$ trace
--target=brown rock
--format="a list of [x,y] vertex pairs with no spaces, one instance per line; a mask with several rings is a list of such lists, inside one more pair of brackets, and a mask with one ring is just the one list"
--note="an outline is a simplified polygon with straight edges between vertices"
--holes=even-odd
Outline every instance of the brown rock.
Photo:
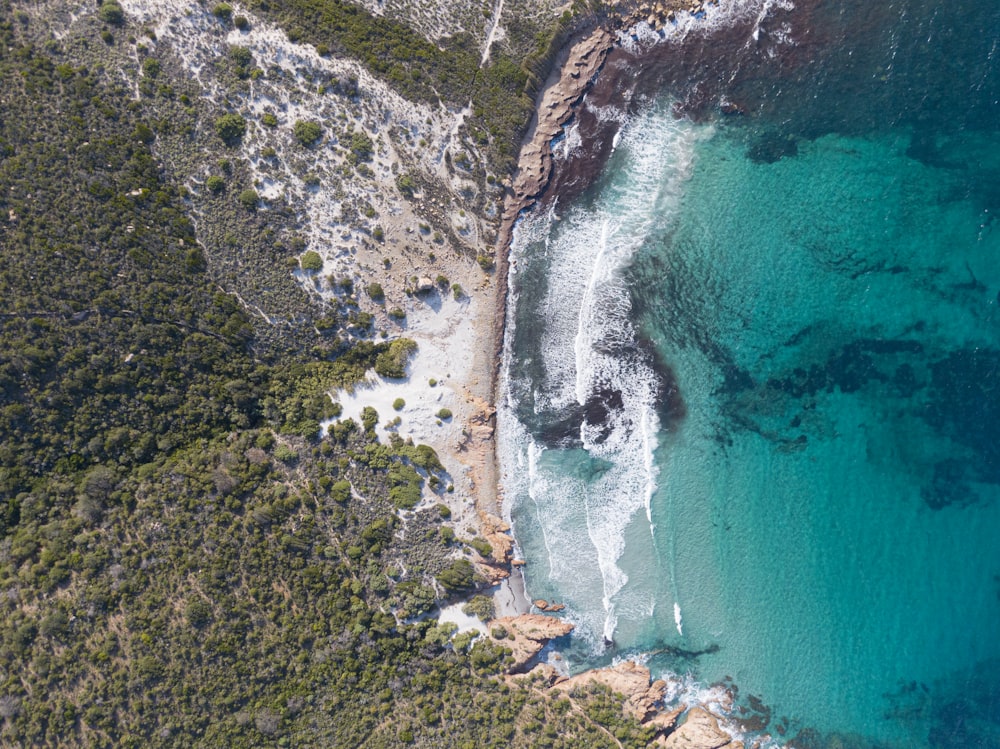
[[629,660],[608,668],[597,669],[580,674],[558,684],[553,688],[569,691],[577,687],[594,683],[606,686],[614,692],[624,696],[623,712],[635,718],[641,722],[652,718],[656,713],[656,705],[663,697],[663,689],[666,685],[658,681],[659,686],[650,684],[650,673],[647,668]]
[[490,564],[479,563],[475,565],[476,572],[483,577],[490,586],[498,584],[510,576],[510,572],[506,567]]
[[683,714],[686,709],[685,705],[679,705],[670,710],[658,713],[643,724],[654,727],[658,734],[666,734],[672,731],[676,726],[679,717]]
[[544,612],[548,610],[549,606],[548,602],[543,599],[537,599],[532,602],[535,607]]
[[512,182],[511,193],[504,210],[504,224],[509,228],[522,210],[532,204],[548,183],[552,158],[550,143],[572,115],[574,106],[582,96],[593,77],[600,69],[613,43],[613,35],[598,27],[572,46],[555,82],[543,91],[537,107],[534,126],[519,155],[518,168]]
[[509,533],[510,527],[503,521],[494,515],[484,512],[479,513],[480,526],[479,531],[492,548],[491,557],[497,564],[506,564],[512,552],[513,546],[513,540]]
[[734,749],[743,749],[742,743],[733,741],[731,737],[720,728],[716,717],[701,707],[695,707],[687,712],[683,724],[667,737],[663,745],[667,749]]
[[522,567],[526,566],[526,561],[522,559],[512,559],[510,563],[512,567]]
[[573,625],[556,618],[537,614],[525,614],[514,617],[503,617],[495,620],[491,623],[494,628],[501,626],[509,635],[498,643],[513,650],[514,664],[508,669],[508,673],[520,672],[529,661],[537,655],[550,640],[567,634],[573,630]]

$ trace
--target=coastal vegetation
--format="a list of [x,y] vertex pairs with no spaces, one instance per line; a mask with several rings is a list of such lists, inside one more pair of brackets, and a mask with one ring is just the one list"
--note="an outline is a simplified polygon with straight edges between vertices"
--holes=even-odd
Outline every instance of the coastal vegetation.
[[[340,0],[252,0],[249,7],[279,22],[293,41],[309,43],[325,53],[345,55],[356,59],[406,97],[413,100],[462,107],[471,102],[473,115],[467,127],[475,142],[488,147],[494,169],[505,173],[512,168],[518,143],[529,122],[536,92],[574,17],[589,8],[586,2],[577,2],[572,13],[568,11],[537,27],[532,24],[511,24],[509,44],[496,46],[486,66],[480,66],[481,53],[471,35],[463,31],[435,44],[405,24],[393,19],[373,15],[358,5]],[[401,191],[408,195],[412,188],[404,181]]]
[[[298,746],[642,746],[649,731],[603,707],[609,698],[591,689],[556,699],[540,680],[504,681],[510,651],[487,638],[475,641],[419,615],[484,585],[439,500],[453,487],[435,450],[394,435],[385,444],[375,435],[378,413],[366,408],[359,423],[344,417],[326,393],[355,383],[372,369],[387,377],[405,377],[414,341],[371,339],[370,325],[350,325],[345,312],[310,298],[291,280],[287,260],[317,272],[310,250],[277,234],[285,217],[258,193],[235,149],[251,126],[240,114],[200,108],[165,64],[142,64],[139,76],[151,84],[135,98],[104,47],[121,43],[121,6],[106,1],[94,16],[93,37],[74,48],[34,31],[30,17],[15,18],[15,4],[0,0],[0,85],[5,93],[0,134],[0,583],[0,744],[37,747]],[[263,257],[278,268],[270,281],[297,326],[279,326],[253,310],[237,290],[264,284],[239,276]],[[206,160],[211,169],[202,189],[173,181],[163,153]],[[221,22],[234,21],[232,6],[220,2],[212,11]],[[374,146],[359,139],[350,145],[362,162]],[[490,613],[479,597],[472,605],[484,617]],[[209,207],[195,222],[194,206]]]

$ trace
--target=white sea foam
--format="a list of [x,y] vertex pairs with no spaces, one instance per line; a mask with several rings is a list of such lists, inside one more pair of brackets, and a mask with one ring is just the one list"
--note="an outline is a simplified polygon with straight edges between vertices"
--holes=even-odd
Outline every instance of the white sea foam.
[[555,232],[551,216],[527,218],[518,225],[513,250],[506,359],[516,334],[514,309],[522,303],[517,290],[531,274],[544,273],[545,288],[526,301],[538,315],[533,331],[542,360],[530,385],[536,413],[571,413],[600,394],[611,400],[620,395],[620,408],[611,402],[605,422],[580,426],[581,448],[540,449],[516,415],[512,383],[504,381],[505,403],[499,417],[500,454],[506,495],[515,502],[528,497],[548,555],[548,584],[567,604],[580,632],[599,648],[604,640],[612,640],[621,615],[640,621],[655,604],[653,579],[631,580],[618,563],[625,552],[627,530],[641,509],[653,535],[651,500],[656,490],[657,404],[658,376],[638,351],[626,271],[647,238],[669,227],[691,169],[696,142],[708,129],[673,119],[668,110],[657,109],[629,122],[621,133],[612,173],[616,175],[595,206],[567,210]]
[[[544,277],[544,285],[526,295],[535,345],[529,365],[530,378],[511,383],[508,369],[501,384],[505,396],[498,418],[499,452],[508,513],[535,527],[524,530],[545,545],[548,579],[531,579],[568,604],[567,614],[577,623],[577,633],[593,642],[596,650],[613,637],[620,617],[640,622],[656,603],[656,582],[641,574],[630,580],[621,563],[630,529],[640,509],[644,510],[652,544],[657,541],[652,509],[659,474],[654,458],[659,430],[657,376],[637,348],[626,271],[648,237],[668,230],[692,167],[696,142],[711,129],[675,120],[663,105],[629,121],[616,107],[590,108],[599,120],[621,123],[613,141],[610,181],[594,204],[565,211],[556,231],[553,207],[546,216],[527,216],[518,226],[513,244],[505,360],[510,364],[521,282],[530,287],[533,278]],[[748,0],[709,6],[697,16],[683,13],[660,34],[642,23],[618,41],[635,49],[710,31],[742,21],[752,28],[746,44],[752,44],[775,9],[791,9],[789,0]],[[517,420],[518,398],[530,397],[536,417],[566,418],[583,406],[593,407],[597,396],[609,402],[604,422],[580,425],[581,448],[558,447],[544,452],[531,437],[531,426]],[[684,632],[673,559],[669,571],[678,635]],[[512,512],[525,499],[531,502],[530,514]],[[557,154],[569,151],[570,135],[558,143]],[[775,24],[782,33],[781,40],[789,41],[788,28]]]
[[655,524],[652,518],[652,499],[655,494],[657,487],[656,481],[659,470],[655,463],[655,451],[657,445],[655,419],[649,418],[649,413],[644,410],[641,422],[641,433],[643,437],[643,445],[644,467],[647,481],[644,499],[644,504],[651,537],[655,542]]
[[618,32],[618,44],[634,53],[639,54],[657,44],[683,42],[694,34],[705,35],[740,22],[753,22],[749,39],[758,42],[762,24],[777,10],[790,11],[794,6],[790,0],[733,0],[716,4],[708,4],[698,12],[683,11],[676,14],[674,20],[658,31],[644,21],[629,29]]

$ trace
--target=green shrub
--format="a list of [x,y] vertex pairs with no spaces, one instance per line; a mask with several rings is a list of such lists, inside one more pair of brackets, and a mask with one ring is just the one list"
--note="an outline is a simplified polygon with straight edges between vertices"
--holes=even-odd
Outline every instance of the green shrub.
[[147,58],[143,61],[142,68],[144,77],[152,78],[156,78],[159,74],[161,70],[161,65],[159,61],[153,58]]
[[454,283],[451,288],[453,296],[453,298],[457,301],[461,299],[465,296],[464,291],[460,284]]
[[330,495],[333,500],[341,504],[345,503],[351,496],[351,486],[349,482],[345,480],[340,480],[333,484],[330,489]]
[[241,192],[238,198],[240,205],[246,210],[250,212],[254,212],[256,211],[259,198],[258,194],[253,189],[248,189]]
[[215,175],[210,175],[207,179],[205,184],[208,190],[213,193],[220,193],[225,187],[225,181],[221,176]]
[[302,145],[308,147],[319,141],[323,133],[323,127],[317,122],[309,120],[300,120],[295,122],[293,129],[294,138]]
[[374,149],[374,145],[371,139],[362,131],[357,131],[352,134],[350,144],[350,160],[354,163],[371,161]]
[[397,379],[406,377],[406,367],[411,357],[418,348],[416,342],[410,339],[401,338],[390,343],[388,348],[377,356],[374,366],[376,373],[384,377]]
[[233,18],[234,26],[238,29],[242,31],[249,29],[250,25],[248,20],[244,15],[239,15]]
[[274,452],[274,458],[283,463],[294,463],[298,458],[298,453],[293,449],[287,445],[280,443]]
[[417,191],[418,185],[412,175],[408,174],[402,174],[397,177],[396,182],[397,187],[402,195],[408,199],[412,199]]
[[490,557],[492,553],[492,546],[484,539],[477,536],[470,541],[469,544],[478,554],[484,558]]
[[382,303],[384,300],[384,291],[382,285],[376,282],[373,282],[366,287],[366,292],[373,302]]
[[155,135],[151,128],[143,123],[138,123],[135,128],[133,135],[134,138],[139,141],[146,144],[152,143],[155,139]]
[[229,3],[219,3],[212,8],[212,13],[221,20],[228,20],[232,17],[233,9]]
[[445,520],[449,519],[451,517],[452,513],[450,509],[447,505],[443,504],[439,504],[435,506],[441,518]]
[[318,272],[322,270],[323,266],[323,261],[320,255],[316,252],[312,250],[308,250],[302,257],[300,262],[302,270],[308,272]]
[[397,465],[389,470],[388,477],[391,487],[389,493],[389,498],[398,509],[412,509],[421,501],[423,480],[413,467],[408,465]]
[[262,115],[261,119],[261,123],[265,126],[271,128],[277,127],[278,123],[278,119],[276,115],[272,113],[268,112]]
[[437,580],[448,592],[453,593],[466,591],[472,589],[475,583],[474,569],[469,561],[464,559],[460,559],[455,561],[437,576]]
[[399,307],[395,307],[387,312],[388,317],[394,320],[401,320],[405,319],[406,315],[405,311]]
[[118,3],[112,0],[109,0],[101,5],[98,12],[100,19],[106,23],[114,25],[122,25],[125,19],[123,10]]
[[494,259],[488,256],[480,254],[476,257],[477,262],[484,271],[488,271],[492,270],[495,266]]
[[249,66],[253,60],[252,53],[247,47],[235,45],[235,46],[230,47],[229,54],[230,58],[237,66],[244,67]]
[[452,418],[453,414],[451,410],[447,408],[441,408],[436,414],[438,418],[443,420],[447,420]]
[[208,624],[211,619],[212,609],[210,604],[200,597],[190,600],[185,607],[185,616],[190,626],[199,629]]
[[468,615],[475,616],[483,621],[487,621],[493,618],[495,613],[493,599],[483,595],[474,596],[463,606],[462,611]]
[[393,409],[397,411],[401,411],[405,406],[405,400],[401,397],[395,399],[392,405]]
[[246,132],[246,121],[240,115],[229,113],[219,117],[215,122],[215,129],[218,136],[228,145],[232,146],[238,144]]

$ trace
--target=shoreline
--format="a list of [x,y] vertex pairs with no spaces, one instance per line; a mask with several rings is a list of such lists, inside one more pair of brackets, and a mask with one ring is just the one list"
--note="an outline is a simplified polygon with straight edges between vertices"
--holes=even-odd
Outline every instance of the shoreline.
[[[489,367],[489,449],[481,465],[492,492],[479,485],[476,492],[476,509],[484,536],[496,535],[498,521],[508,538],[507,553],[502,557],[494,555],[496,565],[507,573],[505,578],[493,578],[494,585],[506,578],[518,577],[517,591],[506,609],[511,613],[529,613],[533,605],[527,594],[523,573],[511,565],[510,552],[516,540],[504,520],[504,500],[500,477],[500,460],[495,432],[497,427],[496,411],[503,364],[507,325],[511,244],[519,218],[555,193],[567,192],[573,197],[593,181],[609,155],[607,148],[600,148],[590,156],[589,162],[571,185],[565,185],[562,170],[557,170],[551,144],[580,113],[580,105],[599,80],[612,53],[620,47],[618,34],[644,22],[657,32],[676,20],[678,13],[689,13],[693,18],[704,11],[704,0],[659,0],[655,2],[621,3],[604,18],[592,17],[568,37],[557,54],[536,99],[536,105],[527,132],[522,140],[514,173],[504,182],[505,192],[500,225],[494,249],[495,254],[493,316],[487,349],[492,357]],[[594,132],[597,141],[607,141],[606,133]],[[570,161],[566,171],[575,172]]]
[[507,539],[503,556],[493,555],[505,575],[492,579],[495,589],[493,595],[498,617],[525,615],[532,611],[532,605],[520,566],[513,565],[511,557],[514,541],[509,525],[503,519],[504,501],[500,478],[500,463],[495,432],[497,425],[496,412],[507,324],[510,259],[509,252],[515,226],[523,212],[533,207],[543,196],[550,183],[552,168],[551,142],[574,115],[576,107],[599,72],[614,43],[613,35],[600,25],[591,25],[571,35],[560,51],[540,92],[528,131],[522,142],[516,171],[508,182],[495,252],[493,316],[487,348],[492,354],[489,369],[490,428],[489,450],[483,467],[493,491],[478,490],[476,501],[481,533],[492,542],[498,533],[503,533]]
[[[591,20],[588,25],[571,35],[559,53],[538,96],[532,120],[521,147],[515,172],[505,184],[504,208],[496,246],[495,293],[491,348],[493,352],[490,386],[492,412],[489,462],[494,478],[492,514],[503,517],[504,507],[496,429],[496,407],[500,390],[506,340],[512,241],[519,218],[556,194],[575,197],[592,184],[610,155],[610,126],[594,122],[580,124],[591,150],[566,162],[557,170],[551,144],[584,109],[580,104],[597,83],[614,51],[622,49],[617,32],[630,29],[645,21],[657,33],[684,11],[696,19],[708,3],[667,0],[653,4],[635,4],[630,11],[613,10],[609,18]],[[716,696],[704,702],[683,700],[678,680],[655,680],[647,667],[631,658],[604,668],[588,668],[571,677],[566,674],[566,664],[557,653],[555,666],[543,658],[550,645],[524,664],[524,673],[543,677],[548,689],[565,691],[588,684],[602,684],[623,695],[622,712],[655,729],[658,745],[744,749],[740,730],[726,717],[733,705],[734,694],[724,688],[711,690]],[[522,569],[531,560],[519,560],[515,568],[508,555],[504,566],[508,574],[492,592],[497,619],[529,619],[573,626],[552,614],[562,608],[530,601]],[[623,62],[618,60],[618,68],[608,76],[611,89],[598,96],[606,101],[614,99],[623,76]],[[647,78],[635,75],[623,95],[626,108]],[[634,63],[639,54],[629,51],[624,54],[625,62]],[[515,541],[507,523],[503,523],[512,547]],[[751,745],[760,746],[759,738]]]
[[539,96],[529,129],[522,143],[517,167],[507,188],[496,247],[496,297],[492,347],[495,356],[492,374],[492,401],[496,402],[506,330],[507,300],[509,286],[510,248],[516,224],[522,214],[533,207],[544,197],[551,182],[553,161],[550,143],[573,117],[578,104],[599,73],[608,54],[614,46],[613,36],[602,27],[598,26],[573,34],[559,53]]

